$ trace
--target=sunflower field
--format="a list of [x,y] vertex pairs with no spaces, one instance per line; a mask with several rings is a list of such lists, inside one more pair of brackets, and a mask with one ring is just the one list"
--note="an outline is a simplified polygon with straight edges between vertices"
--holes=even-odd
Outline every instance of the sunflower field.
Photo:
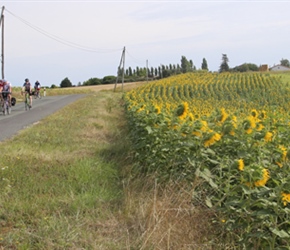
[[193,183],[199,183],[192,193],[192,204],[203,204],[205,209],[210,209],[216,211],[218,215],[213,221],[219,229],[220,237],[230,237],[235,242],[235,246],[240,249],[290,249],[290,166],[289,161],[290,153],[289,146],[290,132],[289,128],[290,94],[290,84],[282,80],[279,75],[260,73],[215,73],[195,72],[175,76],[146,84],[124,94],[125,107],[133,145],[134,155],[139,167],[138,171],[144,173],[155,173],[163,181],[172,180]]

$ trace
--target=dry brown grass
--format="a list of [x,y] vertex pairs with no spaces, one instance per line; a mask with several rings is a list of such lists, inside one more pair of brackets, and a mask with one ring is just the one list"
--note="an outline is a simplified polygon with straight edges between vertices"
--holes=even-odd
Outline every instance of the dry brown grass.
[[209,219],[214,215],[208,210],[200,206],[194,206],[192,202],[192,192],[194,188],[187,185],[179,185],[175,183],[171,183],[163,187],[156,182],[142,179],[138,179],[130,183],[124,188],[126,197],[127,224],[130,242],[130,246],[140,250],[151,249],[161,250],[166,249],[179,249],[183,250],[194,249],[214,249],[208,242],[207,236],[211,236],[211,229]]
[[[115,88],[115,84],[105,84],[103,85],[97,85],[83,86],[77,87],[83,89],[90,89],[97,92],[103,90],[114,90]],[[129,90],[142,85],[142,84],[146,84],[146,82],[130,82],[128,83],[124,83],[123,88],[125,90]],[[122,89],[122,83],[118,83],[116,87],[116,91],[120,92]],[[68,88],[65,89],[76,89],[76,88],[76,87],[72,87]]]

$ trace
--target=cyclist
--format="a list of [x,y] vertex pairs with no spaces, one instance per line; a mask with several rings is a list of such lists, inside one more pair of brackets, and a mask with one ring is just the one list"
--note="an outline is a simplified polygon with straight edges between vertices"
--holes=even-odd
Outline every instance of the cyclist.
[[29,83],[29,79],[26,78],[24,83],[23,85],[22,92],[21,92],[23,96],[23,92],[25,96],[27,92],[28,93],[30,98],[30,108],[32,108],[32,87],[30,81]]
[[[0,93],[2,92],[3,86],[4,84],[2,79],[0,79]],[[2,107],[3,101],[2,93],[0,96],[0,103]]]
[[35,82],[34,88],[35,92],[35,96],[37,97],[41,96],[39,94],[41,86],[38,80]]
[[11,83],[6,80],[2,80],[3,85],[2,88],[1,93],[2,91],[9,92],[7,95],[10,108],[11,106],[11,100],[12,88]]

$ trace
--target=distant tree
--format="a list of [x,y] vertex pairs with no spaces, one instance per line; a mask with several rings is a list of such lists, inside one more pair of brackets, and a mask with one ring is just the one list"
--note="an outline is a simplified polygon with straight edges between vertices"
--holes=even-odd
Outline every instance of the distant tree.
[[155,68],[154,71],[155,76],[158,76],[158,68]]
[[237,67],[232,68],[232,71],[240,72],[255,71],[259,71],[259,67],[255,64],[249,63],[245,63],[239,66],[235,66]]
[[98,78],[90,78],[90,79],[84,82],[83,83],[84,86],[97,85],[98,85],[102,84],[102,80]]
[[176,73],[179,74],[182,72],[181,67],[178,63],[177,66]]
[[259,71],[259,69],[258,65],[251,63],[247,63],[249,70],[250,71]]
[[181,61],[181,69],[182,73],[184,73],[189,72],[192,68],[190,64],[190,63],[185,56],[182,56]]
[[52,90],[53,88],[57,88],[58,87],[54,84],[51,85]]
[[189,60],[190,71],[195,69],[195,67],[192,60]]
[[228,64],[229,60],[226,54],[222,54],[222,62],[220,66],[219,72],[222,73],[220,72],[225,72],[229,71],[229,66]]
[[[119,65],[118,69],[118,73],[117,71],[118,76],[122,76],[123,75],[123,71],[124,71],[123,66],[122,69]],[[125,73],[126,72],[124,72],[124,73]]]
[[151,67],[150,72],[151,77],[155,76],[154,75],[154,69],[155,68]]
[[115,83],[116,81],[116,76],[109,75],[111,76],[105,76],[102,80],[102,84],[106,84]]
[[207,62],[205,58],[204,57],[201,65],[201,69],[204,70],[208,71],[208,66]]
[[177,73],[177,69],[175,64],[173,64],[173,66],[172,70],[175,75]]
[[129,76],[132,76],[133,75],[132,70],[131,66],[130,68],[129,66]]
[[280,60],[280,64],[283,66],[290,67],[290,64],[289,60],[281,58],[283,59]]
[[60,84],[61,89],[62,88],[67,87],[72,87],[72,83],[71,82],[68,78],[67,76],[65,79],[64,78]]

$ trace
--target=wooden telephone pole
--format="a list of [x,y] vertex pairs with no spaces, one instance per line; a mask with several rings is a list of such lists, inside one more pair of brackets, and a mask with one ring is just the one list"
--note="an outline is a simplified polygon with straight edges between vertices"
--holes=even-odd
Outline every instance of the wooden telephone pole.
[[2,9],[0,21],[0,25],[2,32],[2,41],[1,50],[2,48],[1,54],[2,74],[2,79],[6,78],[4,76],[4,13],[3,15],[5,7],[3,5]]
[[[122,73],[122,92],[123,90],[124,80],[125,64],[125,47],[124,47],[121,58],[117,73],[117,77],[114,89],[114,93],[116,91],[116,87],[118,82],[120,70]],[[123,63],[122,72],[121,70],[121,66]]]

